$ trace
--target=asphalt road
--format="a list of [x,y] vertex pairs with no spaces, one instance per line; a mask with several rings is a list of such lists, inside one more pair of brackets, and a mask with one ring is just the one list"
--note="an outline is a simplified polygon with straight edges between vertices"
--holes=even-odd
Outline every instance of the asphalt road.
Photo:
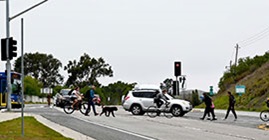
[[[203,120],[198,119],[203,115],[203,110],[195,110],[187,114],[183,117],[174,117],[169,119],[161,115],[161,117],[151,118],[146,115],[142,116],[134,116],[130,113],[125,111],[119,106],[119,111],[115,112],[116,117],[95,116],[92,114],[89,116],[84,116],[78,111],[77,111],[70,115],[64,113],[61,108],[50,108],[43,105],[27,105],[24,112],[38,114],[54,122],[67,127],[98,140],[147,140],[151,139],[170,140],[186,139],[187,140],[230,140],[269,140],[269,131],[262,130],[257,128],[260,124],[264,123],[259,118],[258,113],[246,112],[238,112],[238,120],[234,122],[232,113],[226,121],[222,120],[226,112],[221,110],[216,110],[217,121]],[[97,109],[100,113],[100,108]]]

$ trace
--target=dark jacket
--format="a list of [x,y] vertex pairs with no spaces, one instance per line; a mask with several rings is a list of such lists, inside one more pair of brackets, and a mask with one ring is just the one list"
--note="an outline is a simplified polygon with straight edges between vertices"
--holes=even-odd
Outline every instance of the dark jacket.
[[229,98],[229,106],[234,106],[236,101],[233,95],[230,95]]
[[209,95],[204,95],[204,99],[203,100],[205,103],[206,107],[210,108],[212,104],[212,100],[211,97],[207,96]]

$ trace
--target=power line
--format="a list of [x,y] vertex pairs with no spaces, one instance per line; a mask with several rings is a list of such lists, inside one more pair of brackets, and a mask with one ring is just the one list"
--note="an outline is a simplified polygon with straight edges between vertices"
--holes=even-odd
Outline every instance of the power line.
[[250,45],[268,36],[269,36],[269,27],[266,28],[260,32],[242,41],[238,42],[241,46],[245,47]]

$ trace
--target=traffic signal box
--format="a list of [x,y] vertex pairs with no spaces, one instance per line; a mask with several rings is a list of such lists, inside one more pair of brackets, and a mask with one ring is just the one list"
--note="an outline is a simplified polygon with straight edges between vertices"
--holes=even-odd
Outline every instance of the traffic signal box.
[[16,44],[17,46],[17,42],[15,39],[14,41],[12,37],[9,38],[1,39],[1,59],[2,61],[6,61],[7,60],[6,49],[7,40],[9,39],[9,47],[8,45],[9,49],[9,53],[8,51],[9,55],[9,60],[11,60],[14,58],[12,57],[17,57],[17,48]]
[[181,76],[181,62],[175,62],[174,65],[174,73],[176,77],[179,76]]

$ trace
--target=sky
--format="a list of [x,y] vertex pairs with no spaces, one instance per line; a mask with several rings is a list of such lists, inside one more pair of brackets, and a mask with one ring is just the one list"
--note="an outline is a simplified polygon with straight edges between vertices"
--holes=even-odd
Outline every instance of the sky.
[[[269,15],[268,0],[261,0],[257,1],[249,0],[227,0],[223,1],[209,0],[78,0],[74,1],[68,0],[50,0],[30,11],[10,21],[10,35],[18,41],[18,55],[21,55],[21,18],[24,18],[24,50],[27,54],[36,52],[50,54],[55,58],[61,61],[64,67],[69,61],[78,60],[85,53],[95,58],[102,57],[112,68],[115,76],[99,78],[100,82],[105,85],[119,81],[130,83],[136,82],[139,84],[154,84],[158,85],[167,78],[171,78],[175,80],[174,71],[174,62],[179,60],[182,64],[182,74],[186,76],[186,89],[197,89],[209,91],[209,86],[213,86],[214,92],[218,91],[218,83],[224,72],[228,70],[226,66],[230,66],[230,61],[235,62],[235,45],[239,44],[238,58],[253,57],[256,55],[262,55],[269,50],[268,43],[269,45]],[[36,4],[42,1],[32,0],[10,0],[10,17],[11,17]],[[4,1],[0,1],[0,38],[6,37],[6,6]],[[0,71],[5,70],[5,62],[0,62]],[[61,67],[61,73],[67,80],[68,74]],[[10,62],[14,65],[14,59]]]

